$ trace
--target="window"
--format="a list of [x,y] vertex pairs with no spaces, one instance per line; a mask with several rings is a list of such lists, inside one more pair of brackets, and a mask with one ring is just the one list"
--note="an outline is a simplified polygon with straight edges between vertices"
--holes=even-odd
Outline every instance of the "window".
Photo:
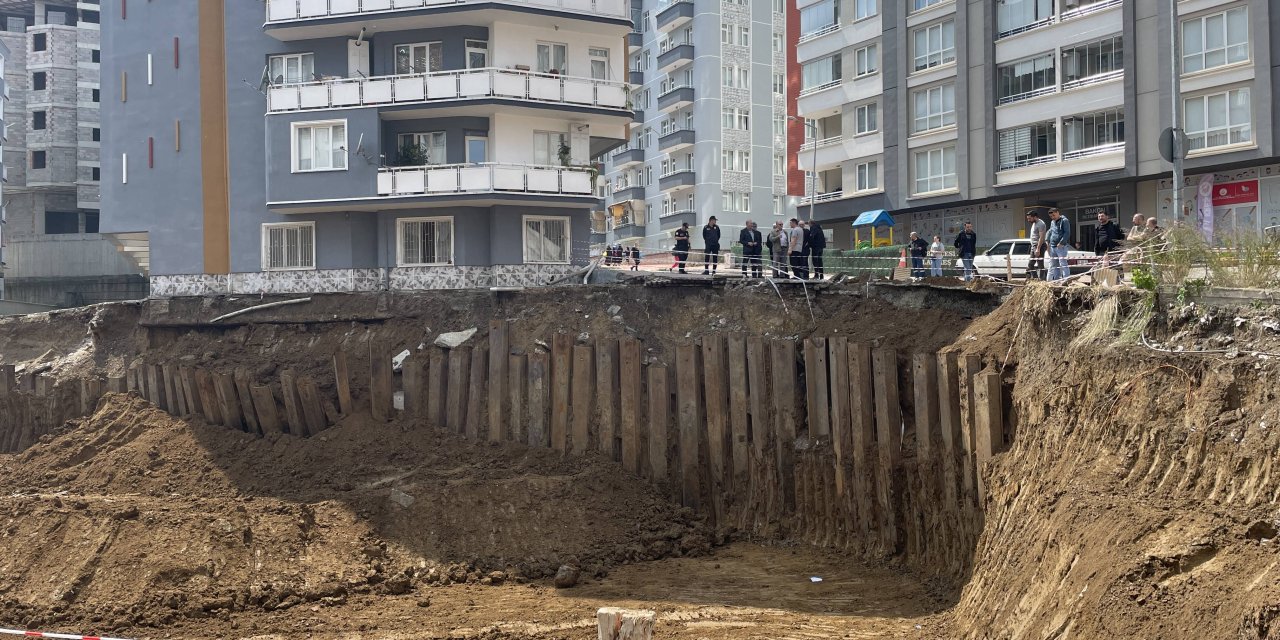
[[878,130],[878,107],[876,103],[870,103],[855,107],[855,135],[870,133]]
[[434,218],[415,218],[401,219],[397,221],[398,250],[397,266],[445,265],[453,263],[453,219],[449,217],[436,217]]
[[91,89],[91,98],[92,102],[96,103],[100,103],[100,89]]
[[37,151],[32,151],[30,163],[31,169],[44,169],[47,165],[47,160],[46,151],[42,150]]
[[46,211],[44,215],[44,234],[75,234],[80,232],[79,225],[79,214],[75,212],[68,212]]
[[101,142],[101,132],[100,128],[95,127],[91,129],[91,141],[96,142]]
[[92,63],[100,63],[100,49],[91,49],[91,53],[90,55]]
[[314,223],[289,223],[285,224],[263,224],[263,270],[294,270],[315,268]]
[[648,185],[653,184],[653,165],[646,165],[645,168],[643,184]]
[[32,129],[37,130],[42,130],[46,129],[47,121],[47,112],[42,110],[32,112]]
[[312,81],[315,75],[314,66],[314,53],[300,53],[285,55],[271,56],[269,60],[269,72],[271,82],[276,85],[293,84]]
[[100,229],[100,214],[95,212],[84,212],[84,233],[99,233]]
[[841,77],[842,64],[840,54],[836,54],[802,65],[801,93],[815,91],[839,84]]
[[1184,21],[1182,25],[1182,73],[1189,73],[1249,60],[1249,28],[1247,7],[1241,6],[1230,10]]
[[802,39],[832,30],[839,27],[839,0],[823,0],[817,3],[804,8],[800,12],[800,38]]
[[750,194],[743,192],[735,192],[725,191],[722,196],[722,208],[724,211],[750,213]]
[[784,115],[779,114],[775,114],[773,120],[773,134],[775,138],[785,137],[786,133],[786,120]]
[[783,215],[782,200],[781,196],[772,196],[772,211],[773,215],[778,216]]
[[781,34],[775,33],[772,36],[772,50],[775,52],[783,52],[783,38]]
[[738,44],[741,46],[750,46],[750,28],[745,26],[738,26]]
[[488,54],[489,52],[488,41],[482,40],[471,40],[465,40],[466,65],[468,69],[476,69],[488,67]]
[[588,55],[590,66],[590,78],[598,80],[605,80],[609,79],[610,72],[609,65],[609,50],[605,48],[590,47],[588,50]]
[[918,133],[948,126],[955,124],[954,84],[946,84],[916,91],[912,93],[913,106],[914,112],[912,133]]
[[642,15],[641,21],[643,32],[645,33],[649,32],[650,28],[650,11],[644,11]]
[[83,10],[81,13],[81,21],[83,22],[96,24],[100,23],[100,12],[95,10]]
[[773,0],[773,13],[785,13],[785,0]]
[[1001,131],[998,135],[999,170],[1005,170],[1045,163],[1057,160],[1056,136],[1057,136],[1055,121],[1047,121]]
[[568,263],[570,258],[570,217],[554,217],[524,216],[524,263]]
[[1055,54],[1050,53],[1034,58],[1020,61],[998,67],[996,75],[998,104],[1005,104],[1051,92],[1056,88],[1056,71],[1054,65]]
[[725,23],[721,23],[721,44],[733,44],[734,40],[734,29],[733,25]]
[[781,175],[785,173],[786,165],[785,156],[780,154],[774,154],[773,159],[773,171],[774,175]]
[[47,33],[34,33],[32,39],[32,51],[36,52],[47,50]]
[[723,150],[722,155],[723,169],[727,171],[750,172],[750,151]]
[[642,71],[649,71],[652,63],[652,59],[651,52],[647,49],[642,52]]
[[91,167],[91,180],[95,182],[100,182],[100,167]]
[[855,191],[869,191],[878,189],[878,161],[871,161],[864,163],[859,163],[856,167],[856,178]]
[[856,50],[855,55],[856,68],[855,71],[857,77],[873,74],[878,71],[878,47],[875,43]]
[[330,122],[295,123],[293,130],[294,143],[293,172],[333,170],[345,170],[347,166],[346,142],[346,128],[345,121],[334,121]]
[[955,44],[954,21],[943,22],[918,29],[913,32],[914,48],[914,72],[949,63],[955,61]]
[[722,67],[722,83],[724,87],[731,88],[750,89],[749,69],[745,67],[740,67],[727,65]]
[[[568,146],[568,136],[567,132],[547,131],[534,131],[534,163],[540,165],[557,165],[561,164],[559,160],[561,146]],[[648,136],[646,131],[646,144]]]
[[1224,92],[1184,99],[1184,108],[1186,133],[1190,141],[1189,151],[1252,142],[1250,90],[1245,87]]
[[1122,35],[1116,35],[1106,39],[1062,50],[1062,76],[1063,88],[1067,89],[1087,84],[1089,79],[1098,80],[1123,73],[1123,56]]
[[1062,132],[1064,159],[1068,159],[1116,149],[1116,145],[1124,145],[1124,116],[1123,107],[1104,111],[1080,115],[1070,116],[1063,118]]
[[1052,19],[1054,13],[1053,0],[1002,0],[997,6],[997,27],[998,37],[1015,34],[1047,22]]
[[32,90],[45,90],[47,86],[47,72],[32,72]]
[[439,42],[407,44],[396,45],[394,49],[395,55],[395,74],[406,74],[427,73],[443,69],[443,45]]
[[945,147],[916,152],[914,156],[914,175],[913,194],[923,194],[956,188],[955,147]]
[[860,20],[877,14],[877,0],[856,0],[855,9],[855,13],[854,20]]
[[537,72],[542,73],[565,73],[565,69],[567,57],[567,44],[539,42],[537,46]]
[[933,5],[941,3],[944,0],[912,0],[912,11],[918,11]]
[[419,159],[422,165],[438,165],[447,163],[446,140],[446,133],[442,131],[432,132],[398,134],[397,139],[397,151],[402,162],[413,159],[413,164],[418,164]]
[[722,128],[726,129],[749,130],[749,110],[744,108],[725,108],[722,112]]

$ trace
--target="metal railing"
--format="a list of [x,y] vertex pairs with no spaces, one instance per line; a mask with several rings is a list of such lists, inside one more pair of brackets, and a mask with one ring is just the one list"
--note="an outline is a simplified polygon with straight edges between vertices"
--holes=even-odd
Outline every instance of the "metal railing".
[[282,112],[378,105],[479,99],[489,97],[518,100],[594,106],[627,111],[626,85],[620,82],[508,69],[478,68],[440,72],[358,78],[336,78],[319,81],[273,86],[268,89],[268,112]]
[[1098,0],[1073,9],[1062,11],[1061,20],[1067,20],[1104,10],[1113,7],[1123,5],[1123,0]]
[[377,179],[377,192],[379,196],[429,195],[446,195],[464,193],[511,193],[541,195],[553,195],[594,196],[593,172],[586,168],[525,164],[495,163],[474,163],[472,164],[436,165],[379,168]]
[[1004,105],[1013,103],[1024,100],[1055,93],[1059,90],[1053,85],[1000,98],[997,105]]
[[811,151],[816,148],[821,148],[838,144],[844,139],[842,135],[835,136],[820,140],[815,141],[811,140],[802,144],[799,149],[799,151]]
[[814,94],[840,85],[842,81],[841,79],[835,79],[826,83],[801,90],[797,96],[801,97]]
[[1122,78],[1124,73],[1123,68],[1111,71],[1102,73],[1062,83],[1062,90],[1064,91],[1104,83],[1118,78]]
[[805,196],[800,199],[801,203],[807,204],[811,201],[817,203],[838,199],[844,196],[843,190],[835,190],[823,193],[819,193],[810,198],[809,196]]
[[1120,142],[1110,143],[1062,153],[1062,161],[1070,160],[1121,151],[1125,149],[1125,142],[1121,141]]
[[801,34],[797,42],[801,44],[821,37],[825,35],[839,31],[842,27],[841,23],[836,22],[808,33]]
[[[353,16],[437,7],[449,7],[471,4],[482,5],[490,4],[490,0],[265,0],[267,24],[299,20],[306,20],[337,16]],[[499,4],[558,9],[580,13],[593,13],[616,18],[630,18],[629,9],[625,0],[494,0]]]

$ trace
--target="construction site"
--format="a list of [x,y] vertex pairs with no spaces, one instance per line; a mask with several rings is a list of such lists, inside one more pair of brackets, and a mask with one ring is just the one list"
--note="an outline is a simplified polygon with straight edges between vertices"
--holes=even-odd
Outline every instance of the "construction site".
[[1280,316],[1270,294],[1206,291],[1196,300],[1100,286],[947,287],[850,281],[776,289],[757,281],[700,286],[582,285],[522,290],[176,298],[101,305],[0,320],[0,627],[144,638],[597,638],[596,613],[603,606],[655,611],[654,638],[1280,638],[1279,474],[1275,473]]

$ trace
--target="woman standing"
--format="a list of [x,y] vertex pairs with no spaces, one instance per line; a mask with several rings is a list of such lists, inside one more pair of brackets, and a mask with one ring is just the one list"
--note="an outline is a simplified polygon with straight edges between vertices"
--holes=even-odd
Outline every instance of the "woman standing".
[[945,254],[945,250],[939,235],[934,235],[929,253],[931,260],[931,276],[938,277],[942,277],[942,261]]

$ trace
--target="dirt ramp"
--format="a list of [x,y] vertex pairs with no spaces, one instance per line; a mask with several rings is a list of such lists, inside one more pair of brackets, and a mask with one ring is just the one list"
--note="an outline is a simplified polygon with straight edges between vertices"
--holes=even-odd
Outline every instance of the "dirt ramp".
[[422,585],[472,581],[498,582],[550,576],[561,563],[574,563],[593,575],[619,563],[706,552],[711,540],[692,513],[670,504],[649,485],[602,460],[567,460],[552,452],[474,444],[434,430],[348,422],[307,441],[287,436],[267,440],[173,417],[132,395],[110,394],[92,416],[18,456],[0,457],[0,509],[8,523],[0,532],[0,617],[36,626],[79,621],[110,627],[168,624],[178,619],[249,610],[275,610],[305,603],[336,604],[355,593],[405,593]]

